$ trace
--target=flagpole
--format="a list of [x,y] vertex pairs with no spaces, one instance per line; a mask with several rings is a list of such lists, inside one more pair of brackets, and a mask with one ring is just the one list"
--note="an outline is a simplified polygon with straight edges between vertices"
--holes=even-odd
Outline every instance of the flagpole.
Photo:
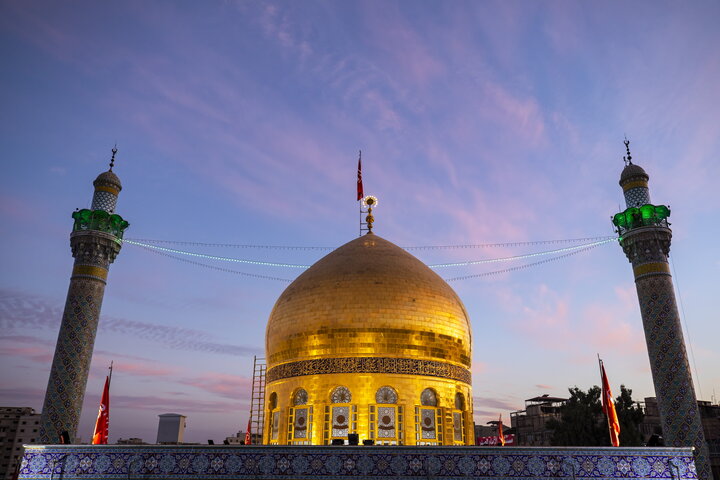
[[111,363],[109,367],[108,385],[110,385],[110,384],[112,377],[113,366],[113,362],[111,359]]

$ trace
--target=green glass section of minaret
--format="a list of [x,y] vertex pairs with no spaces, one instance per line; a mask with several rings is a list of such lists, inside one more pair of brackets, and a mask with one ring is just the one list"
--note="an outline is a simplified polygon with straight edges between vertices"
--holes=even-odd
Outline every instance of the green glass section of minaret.
[[695,462],[698,478],[702,480],[712,480],[708,447],[704,436],[681,326],[668,259],[672,234],[668,221],[670,210],[664,206],[651,205],[648,184],[649,176],[642,168],[632,163],[628,147],[627,163],[621,175],[620,182],[628,209],[612,217],[620,236],[620,243],[633,268],[653,380],[660,414],[665,446],[695,448]]
[[113,158],[109,170],[100,174],[93,183],[95,188],[91,209],[76,210],[71,216],[74,220],[70,241],[74,264],[44,402],[40,425],[40,442],[47,444],[59,444],[62,433],[67,432],[71,443],[75,440],[88,378],[89,371],[109,267],[120,251],[122,234],[129,224],[114,212],[122,185],[118,177],[112,171],[116,149],[113,149]]

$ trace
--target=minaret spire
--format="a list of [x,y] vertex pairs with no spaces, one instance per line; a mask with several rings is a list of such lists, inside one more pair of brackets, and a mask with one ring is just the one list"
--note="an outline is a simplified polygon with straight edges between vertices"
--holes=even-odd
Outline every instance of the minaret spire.
[[632,158],[629,147],[630,142],[629,141],[625,135],[624,144],[626,148],[626,156],[622,158],[626,161],[625,162],[626,166],[631,165],[632,165]]
[[115,144],[111,151],[112,153],[111,161],[110,162],[109,167],[110,165],[109,171],[112,172],[114,165],[115,160],[115,156],[118,151],[117,146],[117,144]]
[[642,167],[631,162],[628,138],[624,142],[627,154],[626,161],[619,183],[623,190],[627,209],[613,216],[622,249],[632,265],[655,391],[657,399],[665,445],[671,447],[694,447],[695,463],[698,480],[709,480],[713,478],[710,466],[708,448],[704,435],[680,321],[668,259],[672,235],[667,219],[671,212],[667,206],[651,204],[648,185],[649,177]]

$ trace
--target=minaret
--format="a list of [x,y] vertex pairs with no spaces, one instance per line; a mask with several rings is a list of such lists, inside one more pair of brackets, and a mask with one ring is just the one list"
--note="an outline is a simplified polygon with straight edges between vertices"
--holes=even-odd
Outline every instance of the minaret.
[[695,447],[695,463],[699,480],[711,480],[708,446],[705,440],[690,370],[668,260],[672,233],[667,220],[671,212],[667,206],[651,204],[648,185],[649,177],[642,167],[632,164],[628,139],[625,143],[627,155],[619,183],[623,190],[627,208],[613,217],[623,250],[632,265],[645,334],[655,391],[659,409],[665,446],[674,447]]
[[121,187],[120,179],[112,171],[117,150],[113,148],[109,170],[100,174],[93,183],[94,191],[91,209],[77,210],[71,214],[74,222],[70,240],[72,254],[75,259],[42,412],[40,428],[40,442],[47,444],[61,443],[62,432],[67,432],[66,441],[73,442],[76,435],[84,397],[109,267],[120,251],[123,232],[129,224],[114,212]]

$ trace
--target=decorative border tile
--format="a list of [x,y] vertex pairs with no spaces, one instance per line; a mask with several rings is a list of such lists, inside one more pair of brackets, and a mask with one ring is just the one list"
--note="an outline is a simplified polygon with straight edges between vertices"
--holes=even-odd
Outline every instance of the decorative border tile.
[[370,480],[390,477],[402,480],[416,480],[432,478],[497,478],[528,479],[555,478],[672,480],[697,478],[691,450],[687,448],[540,448],[514,447],[419,447],[281,446],[68,446],[27,446],[22,463],[19,479],[125,479],[129,478],[160,479],[170,478],[217,479],[314,479],[319,478]]

